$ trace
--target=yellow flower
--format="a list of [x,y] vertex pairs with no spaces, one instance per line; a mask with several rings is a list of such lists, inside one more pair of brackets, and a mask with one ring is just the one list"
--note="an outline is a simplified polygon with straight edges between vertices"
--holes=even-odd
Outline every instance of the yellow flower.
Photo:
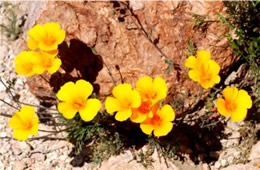
[[139,92],[136,90],[132,90],[132,86],[130,84],[126,83],[118,85],[112,90],[112,93],[114,97],[107,97],[105,103],[105,107],[107,111],[110,114],[114,114],[112,113],[117,112],[115,116],[115,119],[118,121],[124,121],[128,119],[132,114],[132,109],[134,108],[138,108],[141,104],[141,98]]
[[191,79],[197,82],[199,82],[202,87],[206,89],[213,87],[216,84],[220,82],[219,72],[220,70],[220,66],[214,61],[210,59],[210,53],[207,51],[201,50],[203,51],[198,51],[197,56],[197,58],[193,56],[191,56],[186,60],[185,65],[187,67],[193,69],[191,70],[190,70],[188,74]]
[[71,82],[68,82],[64,85],[60,89],[57,94],[57,98],[62,101],[58,105],[58,111],[63,114],[64,117],[71,120],[76,114],[78,111],[83,121],[91,121],[97,114],[101,107],[101,102],[97,99],[88,99],[88,97],[92,94],[93,88],[93,86],[88,82],[84,80],[79,80],[75,83]]
[[11,119],[10,118],[9,124],[10,128],[14,129],[13,135],[16,139],[20,140],[24,140],[28,139],[29,135],[33,135],[37,134],[39,126],[38,120],[40,119],[35,114],[35,110],[33,107],[29,106],[23,106],[19,112],[15,112]]
[[31,28],[27,34],[29,37],[27,44],[28,48],[32,50],[36,50],[38,48],[45,51],[53,51],[58,49],[58,45],[62,43],[64,41],[65,37],[65,31],[61,29],[61,27],[58,23],[52,22],[42,25],[38,24]]
[[40,70],[37,72],[43,71],[40,73],[42,73],[46,70],[51,74],[55,73],[60,67],[61,65],[61,61],[60,59],[55,57],[56,55],[57,54],[53,54],[42,51],[38,51],[40,52],[34,52],[33,55],[34,55],[39,59],[40,63],[35,66],[35,69]]
[[30,51],[31,52],[25,51],[23,51],[19,54],[18,54],[14,61],[15,63],[15,71],[20,75],[32,76],[34,74],[40,74],[45,70],[40,69],[40,70],[34,67],[40,63],[39,57],[38,59],[34,54],[34,52]]
[[133,115],[131,116],[131,120],[136,123],[139,123],[143,121],[148,117],[152,118],[153,114],[151,109],[153,105],[154,105],[167,96],[167,93],[168,89],[165,80],[164,80],[160,77],[156,77],[153,81],[151,77],[147,76],[140,78],[136,83],[136,90],[140,92],[142,102],[140,106],[136,109],[133,109]]
[[152,132],[153,130],[154,135],[158,137],[167,135],[172,129],[173,127],[173,123],[170,121],[173,121],[175,118],[175,113],[171,106],[169,105],[164,105],[160,110],[157,104],[154,114],[152,118],[147,118],[144,122],[140,123],[140,127],[143,132],[148,135],[150,135]]
[[231,115],[231,119],[233,122],[237,122],[245,119],[247,114],[247,109],[248,109],[252,107],[252,102],[251,98],[245,90],[239,90],[235,87],[226,87],[222,92],[224,96],[225,99],[221,98],[218,99],[216,105],[217,103],[217,109],[220,114],[224,116],[228,116]]

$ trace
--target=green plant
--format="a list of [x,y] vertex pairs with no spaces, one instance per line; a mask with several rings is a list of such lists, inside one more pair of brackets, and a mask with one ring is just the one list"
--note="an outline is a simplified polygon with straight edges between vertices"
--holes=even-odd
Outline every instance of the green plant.
[[[22,32],[22,28],[18,25],[18,20],[17,16],[14,11],[13,9],[8,9],[8,13],[9,17],[7,18],[9,22],[9,23],[5,25],[6,24],[0,24],[0,26],[5,33],[7,37],[11,39],[11,40],[15,40],[19,38],[19,36]],[[7,7],[11,5],[10,3],[6,2],[4,2],[3,6],[7,8]]]

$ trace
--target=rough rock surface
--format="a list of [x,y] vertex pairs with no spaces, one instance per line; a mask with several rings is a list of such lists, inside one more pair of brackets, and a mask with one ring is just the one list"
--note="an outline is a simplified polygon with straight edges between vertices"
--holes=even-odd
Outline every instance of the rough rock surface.
[[[38,97],[45,99],[50,98],[52,90],[56,91],[67,81],[83,78],[89,81],[95,85],[95,90],[100,93],[101,98],[110,95],[111,91],[115,84],[119,84],[121,81],[134,84],[137,79],[145,75],[153,76],[160,76],[167,80],[169,91],[169,95],[167,101],[177,101],[184,93],[188,94],[185,104],[184,110],[190,107],[194,98],[199,92],[199,85],[188,78],[188,70],[184,65],[188,53],[187,48],[189,39],[200,50],[204,49],[208,50],[212,53],[212,57],[221,67],[221,74],[225,75],[227,71],[238,58],[232,55],[232,52],[224,34],[230,30],[218,20],[217,13],[225,13],[223,2],[184,2],[180,1],[168,2],[142,2],[142,4],[131,3],[129,7],[135,10],[131,13],[123,3],[113,2],[69,2],[50,1],[48,2],[37,2],[32,6],[28,21],[24,31],[27,32],[35,23],[43,24],[47,22],[54,21],[60,23],[66,32],[66,43],[61,44],[59,48],[60,52],[59,55],[63,62],[62,69],[57,73],[51,76],[46,74],[44,77],[50,80],[50,84],[46,83],[41,77],[35,76],[29,79],[28,83],[32,92]],[[192,14],[197,14],[206,17],[201,27],[194,27],[195,20]],[[168,72],[167,68],[169,65],[165,63],[165,59],[173,60],[175,66]],[[140,29],[140,23],[147,34],[147,37],[145,37]],[[152,45],[154,44],[163,52],[161,53]],[[91,51],[95,51],[99,55],[94,55]],[[26,42],[22,49],[26,49]],[[153,44],[147,38],[149,36]],[[121,73],[123,80],[121,80],[120,73]]]

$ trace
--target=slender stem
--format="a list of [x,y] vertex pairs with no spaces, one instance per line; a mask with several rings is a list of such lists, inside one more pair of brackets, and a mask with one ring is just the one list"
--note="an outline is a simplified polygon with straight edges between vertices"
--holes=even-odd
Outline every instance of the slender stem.
[[2,99],[0,99],[0,101],[2,101],[4,103],[17,110],[21,110],[17,107],[16,107]]
[[[124,6],[125,6],[128,11],[129,11],[130,15],[129,15],[132,21],[135,25],[140,31],[143,35],[151,44],[163,57],[163,59],[169,59],[165,53],[155,44],[154,43],[150,37],[149,37],[147,32],[145,30],[143,26],[137,16],[128,6],[128,5],[122,2],[118,2],[120,3]],[[181,67],[173,61],[173,65],[175,69],[179,69]],[[135,18],[137,20],[137,24],[134,19]],[[133,17],[134,15],[134,18]]]
[[29,139],[29,141],[38,140],[38,139],[51,140],[66,140],[66,138],[62,138],[52,137],[48,137],[54,134],[48,134],[48,135],[37,137],[36,137]]
[[48,80],[41,75],[39,75],[42,79],[48,83],[50,83]]
[[51,133],[59,133],[67,130],[68,129],[64,129],[59,131],[52,131],[39,129],[38,131],[42,132]]
[[12,117],[12,115],[3,113],[0,113],[1,116],[10,117],[8,118]]
[[103,61],[104,64],[108,71],[108,73],[110,76],[112,80],[114,85],[116,85],[116,81],[115,81],[113,76],[109,68],[105,62]]
[[19,101],[15,101],[17,102],[24,105],[27,105],[35,107],[48,109],[49,110],[56,111],[58,110],[47,107],[44,106],[31,104]]

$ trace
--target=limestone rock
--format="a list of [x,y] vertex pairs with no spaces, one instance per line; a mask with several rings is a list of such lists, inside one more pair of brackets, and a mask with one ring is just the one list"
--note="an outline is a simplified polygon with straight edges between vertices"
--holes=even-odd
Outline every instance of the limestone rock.
[[[65,2],[59,1],[43,1],[33,3],[26,27],[25,33],[36,23],[42,24],[52,21],[60,23],[62,27],[66,32],[66,39],[64,43],[59,46],[59,55],[63,62],[62,67],[59,72],[51,76],[47,74],[42,75],[51,83],[48,83],[39,76],[34,76],[28,79],[28,83],[32,92],[38,97],[45,100],[52,99],[51,92],[57,92],[62,84],[68,81],[74,81],[78,79],[83,78],[91,82],[102,99],[111,94],[112,88],[123,81],[134,85],[135,81],[144,75],[148,75],[152,77],[160,76],[164,78],[167,82],[169,89],[168,97],[166,102],[175,102],[181,100],[184,92],[189,95],[178,105],[181,105],[180,109],[175,108],[178,113],[191,107],[193,99],[199,92],[199,84],[194,82],[188,78],[188,70],[184,65],[186,59],[188,54],[187,48],[189,39],[200,50],[204,49],[210,51],[214,60],[221,66],[221,75],[225,75],[228,70],[231,66],[238,58],[232,55],[232,50],[229,46],[229,43],[224,34],[230,30],[218,20],[217,13],[225,13],[223,2],[201,2],[197,1],[187,2],[177,1],[169,2],[152,2],[146,1],[142,2],[143,7],[135,11],[131,11],[134,15],[130,16],[130,12],[125,5],[128,2],[91,2],[83,1],[79,2],[69,1]],[[165,58],[143,34],[140,30],[140,26],[137,22],[141,23],[147,35],[156,46],[166,55],[167,59],[172,60],[176,66],[170,69],[170,74],[168,74],[169,65],[165,63]],[[205,16],[207,21],[199,28],[194,27],[193,13]],[[27,46],[24,42],[23,49]],[[97,55],[93,54],[93,50]]]

